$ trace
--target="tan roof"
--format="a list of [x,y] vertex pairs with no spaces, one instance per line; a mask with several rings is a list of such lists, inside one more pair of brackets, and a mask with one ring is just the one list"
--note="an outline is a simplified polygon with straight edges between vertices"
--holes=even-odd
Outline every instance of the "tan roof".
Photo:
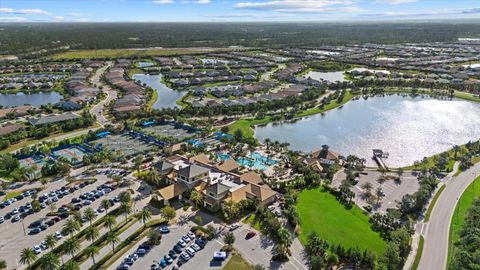
[[269,187],[267,186],[262,186],[254,184],[249,184],[245,186],[234,191],[230,193],[228,199],[227,197],[227,201],[229,199],[235,202],[240,202],[238,201],[244,200],[248,198],[255,198],[257,201],[262,202],[269,200],[272,197],[276,195],[276,192]]
[[189,162],[193,163],[194,162],[198,162],[206,164],[210,164],[212,162],[208,157],[208,156],[202,153],[192,157],[189,160]]
[[261,184],[263,183],[262,179],[260,175],[252,171],[251,171],[244,174],[240,175],[240,180],[243,182],[247,182],[253,184]]
[[25,125],[19,124],[9,124],[2,127],[0,127],[0,135],[4,135],[15,132],[16,131],[25,128]]
[[165,200],[169,200],[176,197],[181,194],[188,190],[188,188],[183,184],[179,182],[176,183],[171,185],[170,185],[161,189],[157,191],[157,193],[161,198]]
[[335,160],[339,159],[339,154],[335,152],[334,151],[321,149],[316,151],[311,154],[312,158],[321,158],[329,160]]
[[216,166],[217,168],[218,169],[225,172],[230,172],[235,170],[239,168],[239,164],[233,159],[229,159],[224,161],[220,164]]

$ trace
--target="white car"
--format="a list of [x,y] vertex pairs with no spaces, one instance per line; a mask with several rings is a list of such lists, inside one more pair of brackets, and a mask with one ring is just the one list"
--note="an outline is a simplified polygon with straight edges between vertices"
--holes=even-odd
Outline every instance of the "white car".
[[266,208],[271,211],[272,211],[276,208],[272,205],[271,205]]
[[102,213],[106,210],[102,207],[101,207],[97,209],[98,214],[99,213]]
[[196,244],[194,244],[190,246],[195,252],[197,252],[202,249]]
[[0,217],[0,223],[3,223],[4,221],[4,217]]
[[195,250],[192,248],[190,247],[186,249],[186,252],[191,256],[189,257],[193,257],[195,254]]
[[185,247],[186,245],[186,244],[183,240],[179,240],[178,243],[181,247]]
[[58,231],[55,233],[55,238],[58,240],[60,240],[62,237],[61,233]]
[[239,223],[235,223],[230,226],[230,231],[236,230],[236,229],[240,227],[240,224]]
[[182,238],[182,240],[186,243],[190,242],[191,239],[190,238],[188,235],[184,235]]
[[192,240],[196,239],[195,238],[195,234],[194,233],[190,231],[190,232],[187,233],[187,236]]
[[42,252],[42,248],[38,245],[36,245],[37,246],[34,246],[33,250],[37,256],[39,254]]

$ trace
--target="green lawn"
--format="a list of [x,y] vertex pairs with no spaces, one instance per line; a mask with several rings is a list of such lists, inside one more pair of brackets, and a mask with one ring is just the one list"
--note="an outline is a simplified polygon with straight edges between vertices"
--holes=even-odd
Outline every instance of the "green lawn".
[[454,93],[454,97],[459,98],[476,102],[480,102],[480,98],[475,96],[472,94],[464,92],[455,91]]
[[239,255],[235,254],[233,254],[231,258],[228,262],[223,269],[226,270],[252,270],[252,268],[248,262]]
[[252,214],[242,222],[246,223],[244,224],[249,224],[255,229],[258,231],[261,231],[260,224],[261,223],[257,220],[255,220],[255,214]]
[[420,236],[419,244],[417,250],[417,251],[414,262],[412,266],[411,270],[416,270],[418,267],[423,251],[424,241],[424,237],[422,236]]
[[13,191],[15,192],[10,192],[6,194],[3,200],[4,201],[9,200],[7,199],[13,198],[23,193],[23,191]]
[[386,244],[379,234],[371,230],[368,217],[359,207],[355,206],[351,209],[347,209],[337,201],[335,197],[325,190],[318,188],[319,189],[305,190],[299,194],[297,206],[301,222],[301,229],[300,240],[305,246],[308,236],[312,231],[316,231],[322,238],[335,245],[340,244],[347,248],[354,248],[358,246],[362,251],[366,249],[377,255],[381,255],[385,251]]
[[133,76],[135,74],[141,74],[145,73],[141,70],[142,69],[136,68],[132,69],[129,69],[128,72],[128,76],[131,80]]
[[211,49],[207,50],[206,49],[182,48],[165,48],[163,49],[140,49],[136,50],[124,49],[111,49],[89,50],[73,50],[52,55],[51,58],[55,60],[68,59],[84,59],[107,58],[118,58],[140,56],[155,56],[170,55],[193,54],[198,53],[215,51],[215,49]]
[[451,261],[451,257],[453,254],[453,244],[459,239],[459,235],[465,220],[465,218],[467,211],[471,206],[474,200],[480,197],[480,177],[477,177],[474,182],[470,184],[459,199],[452,218],[450,226],[448,261],[449,262]]

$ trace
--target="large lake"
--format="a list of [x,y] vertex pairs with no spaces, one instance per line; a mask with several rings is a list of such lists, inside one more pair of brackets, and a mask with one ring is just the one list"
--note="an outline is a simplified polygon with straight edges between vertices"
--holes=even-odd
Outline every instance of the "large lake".
[[329,145],[331,149],[343,155],[353,154],[366,159],[369,165],[373,165],[372,150],[378,148],[390,153],[390,157],[386,161],[387,166],[396,167],[411,165],[417,160],[446,150],[456,145],[464,144],[471,140],[480,140],[480,104],[462,100],[455,100],[449,101],[418,97],[404,97],[395,95],[383,97],[372,97],[349,102],[342,107],[328,112],[300,119],[293,123],[271,123],[265,126],[255,128],[255,136],[262,141],[268,138],[282,142],[289,142],[291,149],[303,151],[307,153],[320,148],[325,144]]
[[12,94],[8,94],[0,93],[0,104],[4,107],[14,107],[21,106],[26,104],[38,107],[42,105],[50,104],[48,103],[54,104],[58,102],[63,98],[62,95],[57,92],[53,91],[46,92],[42,92],[27,94],[29,93],[20,92]]
[[176,104],[177,100],[183,97],[183,95],[187,93],[187,91],[177,91],[170,88],[161,82],[162,76],[161,74],[156,75],[142,74],[133,74],[132,79],[136,81],[140,81],[150,87],[157,91],[158,97],[152,108],[155,109],[170,108],[181,107]]

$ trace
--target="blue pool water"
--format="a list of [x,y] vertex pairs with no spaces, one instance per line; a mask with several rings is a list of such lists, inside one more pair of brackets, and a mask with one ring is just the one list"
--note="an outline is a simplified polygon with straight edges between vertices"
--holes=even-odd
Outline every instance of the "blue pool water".
[[224,153],[217,153],[216,155],[217,159],[221,160],[219,161],[224,161],[232,159],[233,158],[229,155]]
[[276,160],[274,160],[262,155],[257,152],[255,152],[251,154],[246,158],[239,158],[237,161],[238,164],[245,167],[249,167],[261,170],[265,170],[270,166],[277,164],[279,162]]

